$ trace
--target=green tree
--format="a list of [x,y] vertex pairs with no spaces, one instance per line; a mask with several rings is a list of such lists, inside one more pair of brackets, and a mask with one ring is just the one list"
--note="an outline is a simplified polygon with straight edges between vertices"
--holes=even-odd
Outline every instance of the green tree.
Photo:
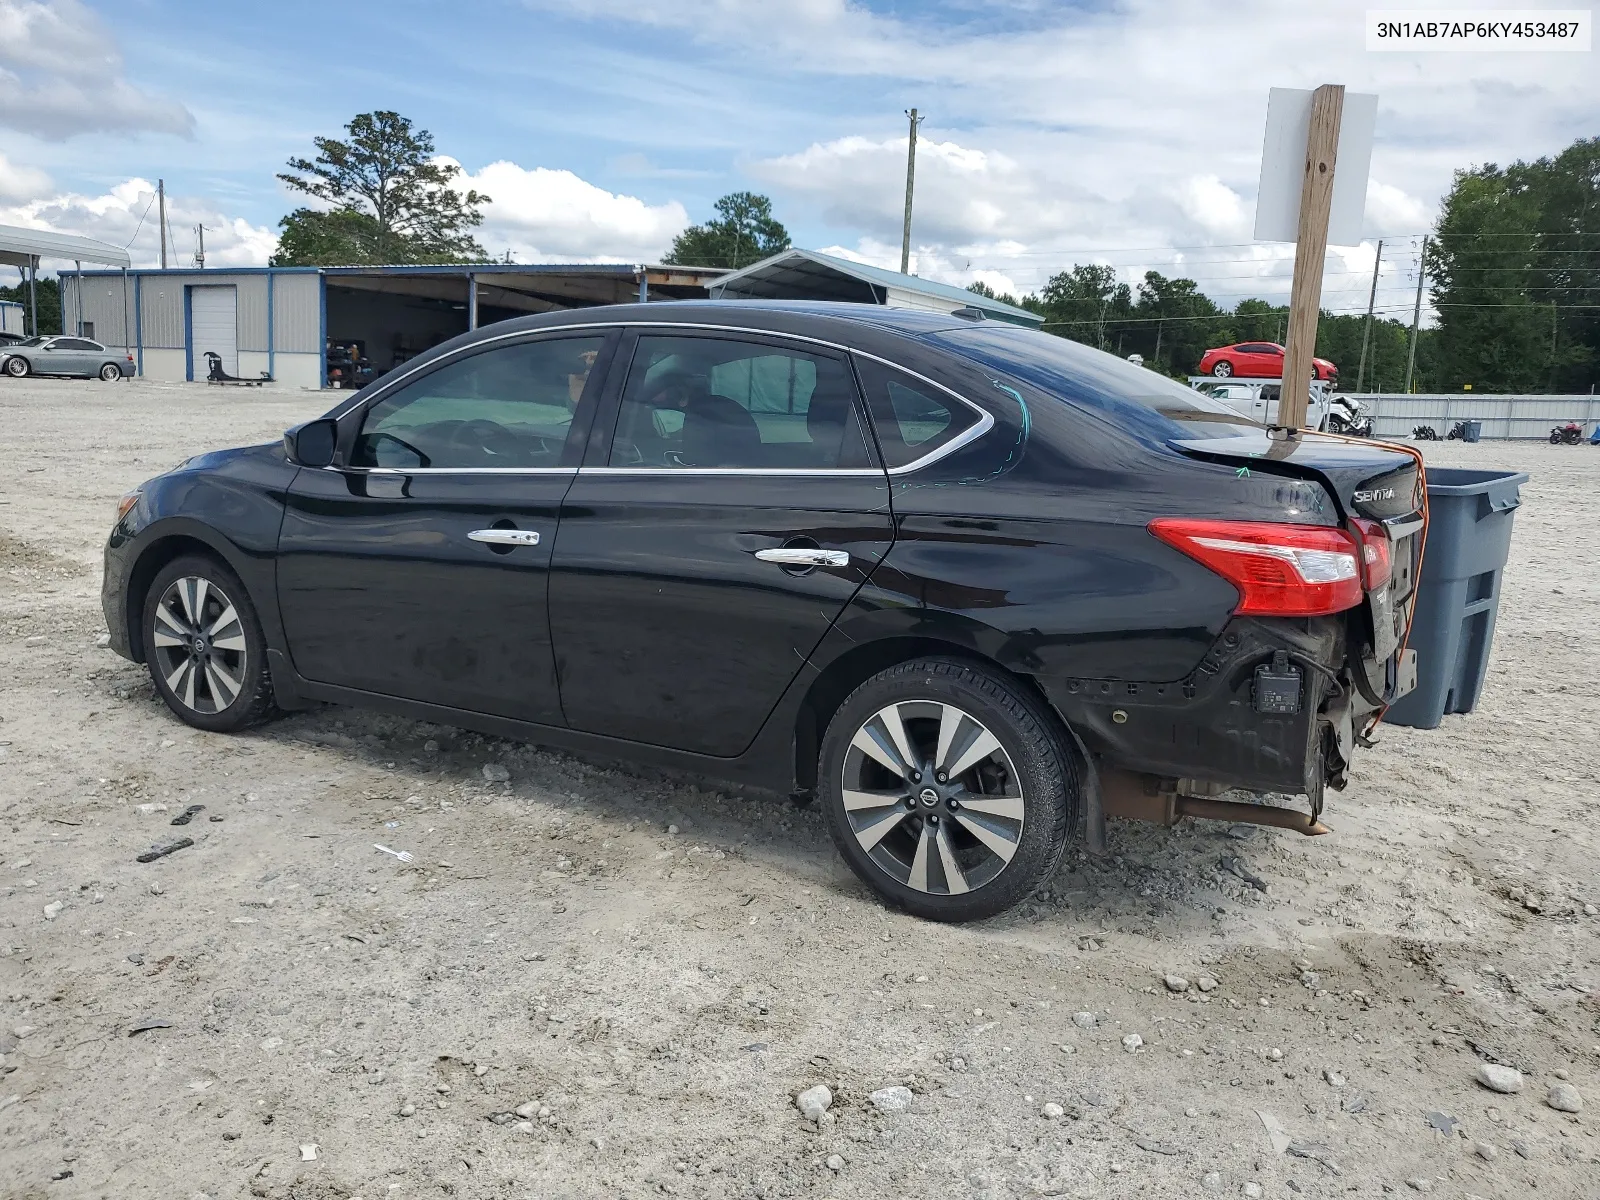
[[1600,377],[1600,295],[1600,138],[1578,140],[1556,157],[1459,171],[1442,205],[1427,263],[1433,301],[1439,315],[1433,385],[1451,391],[1470,385],[1474,390],[1496,392],[1586,392]]
[[391,263],[439,263],[481,261],[487,256],[470,232],[482,222],[481,207],[491,198],[474,190],[460,191],[454,184],[462,169],[454,164],[434,161],[435,143],[429,131],[413,129],[412,121],[390,110],[359,114],[346,125],[348,140],[316,137],[317,158],[292,158],[278,178],[290,188],[327,203],[329,211],[300,207],[279,222],[283,232],[273,265],[317,265]]
[[1128,285],[1116,282],[1116,269],[1106,264],[1079,264],[1069,271],[1056,273],[1046,283],[1039,296],[1039,309],[1045,317],[1045,327],[1052,333],[1102,348],[1116,345],[1115,335],[1132,313],[1132,292]]
[[737,192],[721,197],[714,205],[719,217],[703,224],[690,226],[676,237],[670,250],[661,260],[666,264],[740,268],[790,248],[791,242],[787,229],[773,217],[770,198],[750,192]]
[[[55,276],[48,277],[41,275],[37,282],[37,297],[39,328],[42,333],[63,333],[59,281]],[[28,333],[33,333],[29,303],[29,289],[25,280],[14,287],[0,287],[0,300],[9,300],[23,305],[25,326]]]

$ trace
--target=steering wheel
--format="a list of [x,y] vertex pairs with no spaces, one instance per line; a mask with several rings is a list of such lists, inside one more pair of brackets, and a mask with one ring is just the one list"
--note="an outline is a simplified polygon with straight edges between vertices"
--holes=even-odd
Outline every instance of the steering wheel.
[[484,457],[514,457],[521,446],[520,439],[510,430],[494,421],[484,418],[476,418],[463,421],[451,430],[447,440],[452,447],[481,453]]

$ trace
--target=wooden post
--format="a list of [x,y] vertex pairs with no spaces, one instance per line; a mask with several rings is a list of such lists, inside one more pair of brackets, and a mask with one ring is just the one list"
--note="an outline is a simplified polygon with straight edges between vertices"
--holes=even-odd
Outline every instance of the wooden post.
[[1301,197],[1278,423],[1292,430],[1304,426],[1308,405],[1332,197],[1340,125],[1345,87],[1327,83],[1313,92]]

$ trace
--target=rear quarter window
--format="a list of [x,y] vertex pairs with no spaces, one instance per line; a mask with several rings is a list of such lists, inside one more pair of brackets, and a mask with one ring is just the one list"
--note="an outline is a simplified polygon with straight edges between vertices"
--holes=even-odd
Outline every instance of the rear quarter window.
[[1259,433],[1262,426],[1223,403],[1150,370],[1081,344],[1040,331],[995,323],[928,334],[924,340],[990,369],[1021,380],[1046,393],[1102,417],[1143,440],[1159,443],[1179,438],[1244,436]]

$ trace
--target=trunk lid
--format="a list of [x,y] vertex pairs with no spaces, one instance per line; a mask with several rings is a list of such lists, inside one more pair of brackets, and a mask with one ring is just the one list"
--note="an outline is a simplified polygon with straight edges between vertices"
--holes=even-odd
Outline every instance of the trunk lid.
[[1264,429],[1229,437],[1173,440],[1170,445],[1188,456],[1313,480],[1324,485],[1341,508],[1342,516],[1360,516],[1387,522],[1418,512],[1421,498],[1416,462],[1409,454],[1377,444],[1360,444],[1307,432],[1293,439],[1271,438]]

